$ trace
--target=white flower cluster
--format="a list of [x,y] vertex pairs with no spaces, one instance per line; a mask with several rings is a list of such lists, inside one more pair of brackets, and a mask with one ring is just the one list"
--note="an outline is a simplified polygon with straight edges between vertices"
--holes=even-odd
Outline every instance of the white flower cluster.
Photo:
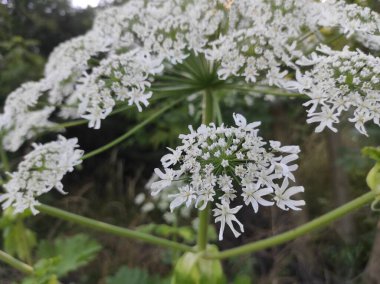
[[310,97],[310,100],[303,105],[309,107],[307,123],[319,123],[316,132],[321,132],[326,126],[336,133],[337,129],[333,125],[339,122],[339,118],[345,111],[353,114],[348,120],[354,123],[357,130],[366,136],[365,122],[371,121],[380,126],[380,58],[365,54],[360,51],[349,51],[347,46],[343,51],[334,51],[326,46],[321,46],[318,50],[320,54],[315,53],[311,54],[310,58],[303,58],[296,63],[309,69],[303,74],[298,73],[297,82],[293,86]]
[[46,85],[44,80],[39,82],[29,82],[22,85],[8,96],[5,103],[4,113],[0,115],[0,131],[4,134],[2,142],[5,150],[12,151],[16,151],[22,144],[26,140],[31,138],[40,132],[42,129],[54,126],[54,124],[48,120],[55,107],[45,107],[41,109],[37,107],[39,98],[43,95],[46,90]]
[[76,98],[80,98],[79,113],[89,112],[81,117],[89,119],[89,126],[96,129],[100,128],[101,120],[107,117],[112,110],[115,104],[115,100],[120,101],[128,100],[129,105],[135,104],[140,112],[142,110],[141,103],[145,106],[149,105],[148,100],[152,95],[151,91],[146,93],[145,89],[151,86],[148,76],[161,72],[163,68],[160,59],[152,59],[149,53],[136,50],[134,50],[125,54],[112,56],[106,60],[102,61],[100,66],[95,68],[90,76],[86,76],[72,97]]
[[333,27],[337,27],[343,33],[348,36],[353,36],[358,40],[368,47],[376,50],[380,50],[380,15],[367,7],[362,7],[356,4],[347,4],[346,1],[338,0],[327,0],[322,3],[317,3],[309,0],[308,9],[308,24],[312,30],[314,26]]
[[[217,68],[217,72],[220,80],[225,80],[231,77],[239,77],[247,82],[274,85],[282,88],[287,80],[285,77],[289,69],[296,69],[295,61],[304,55],[303,36],[309,31],[315,32],[322,26],[336,27],[349,36],[353,34],[369,47],[379,48],[379,15],[365,8],[339,1],[285,0],[237,0],[233,1],[213,0],[192,0],[188,1],[170,0],[131,0],[123,5],[104,10],[97,15],[92,29],[84,35],[68,41],[58,46],[50,56],[45,69],[45,78],[39,82],[26,85],[12,94],[12,100],[7,100],[4,109],[4,114],[0,116],[0,127],[5,137],[4,145],[7,150],[16,151],[24,140],[38,133],[37,129],[50,124],[48,120],[54,113],[65,119],[83,117],[89,120],[89,127],[99,128],[102,120],[110,113],[117,102],[127,100],[129,104],[135,104],[140,111],[147,105],[152,94],[149,89],[153,83],[156,75],[173,69],[173,65],[182,64],[189,58],[200,56]],[[25,112],[14,111],[14,106],[20,103],[29,106]],[[26,123],[22,125],[17,121],[29,122],[33,120],[38,123]]]
[[[280,142],[274,141],[267,143],[259,136],[256,127],[260,125],[260,121],[247,124],[246,120],[241,114],[234,114],[234,119],[237,127],[226,127],[222,125],[217,128],[214,124],[202,125],[195,131],[190,125],[190,134],[180,136],[183,144],[175,149],[169,149],[171,153],[163,156],[161,160],[164,171],[155,168],[155,172],[161,179],[151,184],[152,195],[159,194],[162,190],[180,181],[183,185],[178,187],[178,193],[169,195],[172,199],[170,206],[171,211],[184,204],[188,207],[193,206],[203,211],[209,203],[217,205],[214,210],[215,222],[221,222],[221,227],[218,239],[223,240],[224,226],[228,225],[237,238],[240,234],[235,228],[233,222],[237,223],[241,232],[245,231],[243,225],[238,221],[236,214],[244,205],[232,206],[239,202],[247,205],[251,205],[255,213],[259,211],[259,205],[266,206],[276,205],[283,210],[300,210],[299,206],[306,204],[303,200],[292,200],[291,198],[294,194],[305,191],[303,187],[299,186],[289,187],[289,180],[295,181],[293,173],[298,167],[294,162],[298,158],[299,146],[281,146]],[[278,184],[282,179],[282,185]]]
[[33,214],[39,213],[35,207],[40,203],[35,198],[55,188],[64,195],[62,179],[66,173],[73,171],[74,167],[81,163],[81,158],[83,154],[83,150],[75,149],[78,147],[76,138],[69,139],[59,136],[58,140],[44,144],[33,144],[34,150],[25,156],[23,161],[18,166],[18,171],[9,174],[10,180],[2,186],[6,192],[0,194],[0,203],[2,203],[2,208],[5,209],[11,206],[14,207],[16,214],[30,208]]

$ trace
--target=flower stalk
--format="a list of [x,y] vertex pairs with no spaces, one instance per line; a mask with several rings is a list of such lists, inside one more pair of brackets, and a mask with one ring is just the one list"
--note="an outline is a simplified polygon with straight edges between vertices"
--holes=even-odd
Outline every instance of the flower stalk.
[[134,230],[129,229],[120,227],[85,217],[72,213],[53,207],[46,205],[42,204],[37,207],[38,211],[54,217],[74,223],[85,227],[118,236],[142,241],[148,243],[164,247],[186,252],[194,250],[189,246],[172,241]]
[[372,191],[364,194],[348,203],[337,208],[303,225],[299,226],[284,233],[248,244],[235,248],[226,250],[219,253],[205,253],[204,257],[208,259],[224,259],[255,252],[272,247],[285,243],[316,230],[324,227],[336,220],[346,215],[351,212],[360,208],[372,201],[378,194]]
[[1,261],[22,272],[26,274],[32,274],[34,270],[33,267],[32,267],[27,264],[22,262],[3,251],[0,250],[0,261]]
[[[199,211],[198,217],[199,221],[198,233],[197,244],[198,251],[204,251],[206,248],[208,240],[208,234],[209,217],[211,210],[210,204],[208,204],[204,210]],[[206,90],[203,95],[203,99],[202,106],[203,110],[202,117],[202,123],[207,125],[213,121],[214,111],[214,106],[212,93],[208,90]]]
[[177,104],[181,101],[182,101],[182,97],[181,99],[176,100],[165,107],[156,112],[150,116],[142,122],[134,127],[124,134],[116,139],[103,146],[88,153],[82,157],[82,160],[84,160],[94,156],[103,152],[109,149],[122,142],[129,137],[138,131],[151,122],[152,122],[158,117]]

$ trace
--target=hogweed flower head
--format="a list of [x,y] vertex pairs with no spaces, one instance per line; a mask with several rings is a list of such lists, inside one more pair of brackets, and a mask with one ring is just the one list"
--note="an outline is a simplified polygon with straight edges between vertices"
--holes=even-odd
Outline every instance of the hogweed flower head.
[[36,198],[41,195],[48,192],[55,187],[60,193],[65,194],[61,180],[66,173],[73,171],[74,167],[82,162],[81,158],[83,154],[83,150],[75,149],[78,147],[76,138],[69,139],[59,136],[57,141],[50,142],[45,144],[33,144],[34,150],[25,156],[23,161],[18,166],[18,170],[9,174],[10,180],[3,185],[5,192],[0,194],[0,203],[2,203],[2,208],[14,207],[16,214],[30,208],[33,214],[39,213],[35,207],[39,203]]
[[[298,69],[297,60],[306,54],[310,44],[303,40],[308,33],[314,33],[312,45],[322,37],[318,30],[322,27],[333,28],[374,50],[380,50],[380,16],[375,12],[354,4],[348,4],[344,1],[280,0],[273,1],[263,0],[196,0],[189,1],[167,0],[131,0],[123,5],[99,11],[91,30],[83,35],[65,42],[56,47],[48,59],[43,80],[24,87],[11,95],[14,99],[5,101],[4,114],[0,116],[0,128],[5,131],[3,144],[7,150],[16,151],[24,141],[39,133],[39,128],[47,128],[57,118],[84,118],[89,121],[88,126],[97,129],[117,104],[126,101],[131,105],[135,105],[139,111],[148,106],[151,98],[157,93],[178,91],[193,94],[212,86],[223,87],[224,83],[242,85],[257,83],[282,88],[287,85],[289,71]],[[13,106],[25,102],[27,109],[15,112]],[[35,123],[23,124],[19,121],[31,121],[30,115]],[[329,114],[322,111],[315,119]],[[327,125],[336,122],[334,115]],[[365,116],[353,119],[366,120]]]
[[288,87],[295,88],[306,95],[311,99],[303,105],[309,107],[308,112],[308,123],[319,123],[315,132],[320,132],[326,127],[337,133],[337,130],[334,125],[338,123],[341,116],[346,112],[351,116],[348,120],[354,123],[357,130],[366,136],[365,122],[371,121],[380,126],[380,59],[371,55],[368,55],[360,51],[350,51],[347,46],[341,51],[334,51],[325,45],[318,48],[318,53],[314,53],[309,57],[302,58],[296,63],[309,69],[302,74],[299,70],[296,84],[289,83]]
[[[209,204],[215,204],[214,214],[216,222],[221,222],[219,239],[223,239],[223,232],[226,224],[230,227],[236,237],[241,234],[234,226],[234,222],[238,225],[238,229],[243,232],[243,226],[237,219],[236,214],[244,205],[252,207],[256,214],[260,206],[270,206],[275,204],[283,210],[299,210],[299,206],[305,205],[304,200],[291,200],[292,195],[303,191],[303,187],[292,187],[288,188],[289,180],[296,181],[293,173],[298,167],[294,162],[298,157],[300,150],[298,146],[281,146],[281,142],[275,141],[266,142],[258,134],[258,127],[261,122],[248,123],[242,115],[234,114],[235,127],[217,126],[212,123],[208,125],[201,125],[196,131],[190,126],[190,133],[180,135],[183,144],[174,149],[169,149],[171,153],[164,155],[161,160],[164,170],[154,169],[160,179],[151,185],[153,195],[159,194],[163,190],[178,183],[177,193],[169,195],[172,199],[170,206],[171,211],[182,205],[189,207],[194,207],[202,210]],[[282,180],[281,187],[277,184]],[[243,205],[235,206],[238,202]]]

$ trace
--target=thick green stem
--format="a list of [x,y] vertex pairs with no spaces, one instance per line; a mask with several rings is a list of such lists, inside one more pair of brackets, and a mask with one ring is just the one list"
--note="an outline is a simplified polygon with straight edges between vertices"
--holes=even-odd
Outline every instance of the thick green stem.
[[224,251],[219,253],[209,254],[205,254],[204,257],[210,259],[222,259],[229,258],[245,254],[251,253],[268,248],[276,246],[297,238],[310,232],[326,226],[341,217],[371,202],[377,195],[375,192],[371,191],[357,198],[352,201],[333,210],[305,224],[284,233],[262,240]]
[[208,230],[210,210],[210,204],[208,204],[204,210],[200,211],[199,212],[198,216],[199,220],[198,231],[197,245],[198,251],[204,251],[206,248],[208,240]]
[[0,261],[4,262],[14,268],[26,274],[32,274],[34,270],[33,271],[33,267],[32,267],[27,264],[20,261],[8,254],[3,251],[0,250]]
[[3,168],[5,171],[9,171],[10,169],[7,153],[6,153],[4,148],[3,145],[3,135],[0,136],[1,137],[0,142],[1,146],[0,144],[0,152],[1,160]]
[[208,124],[212,122],[213,122],[214,110],[213,97],[211,92],[207,90],[208,91],[205,91],[203,95],[202,108],[202,123],[207,125]]
[[153,121],[159,116],[161,115],[169,109],[171,108],[182,100],[182,98],[181,98],[169,104],[152,115],[136,126],[134,127],[124,134],[116,139],[105,145],[88,153],[82,157],[82,160],[84,160],[94,156],[103,152],[107,150],[120,143],[138,131],[146,125]]
[[161,238],[137,231],[125,228],[120,227],[85,217],[72,213],[53,207],[46,205],[42,204],[36,207],[39,211],[48,215],[61,219],[84,226],[88,228],[123,237],[129,238],[164,247],[178,250],[187,252],[188,251],[193,251],[193,249],[189,246],[165,239]]
[[[198,233],[197,243],[198,251],[204,251],[206,248],[208,240],[208,233],[209,217],[211,209],[209,203],[205,209],[199,212],[198,216],[199,220]],[[213,121],[214,111],[214,107],[212,93],[206,90],[203,96],[203,103],[202,107],[203,111],[202,116],[202,124],[208,124]]]

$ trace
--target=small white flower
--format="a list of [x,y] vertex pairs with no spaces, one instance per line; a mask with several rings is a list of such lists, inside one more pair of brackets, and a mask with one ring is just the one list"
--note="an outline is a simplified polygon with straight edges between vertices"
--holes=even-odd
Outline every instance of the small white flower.
[[181,191],[177,194],[175,194],[169,195],[169,198],[173,198],[174,196],[174,200],[170,203],[170,207],[171,213],[177,207],[183,204],[184,203],[186,203],[186,207],[189,207],[194,199],[196,199],[196,196],[194,190],[188,185],[184,185],[186,186],[179,187],[179,191]]
[[156,168],[154,171],[155,173],[161,180],[151,183],[152,195],[156,195],[157,194],[163,189],[171,185],[172,182],[175,176],[175,172],[173,170],[169,169],[165,169],[165,173],[163,173],[160,169]]
[[174,150],[170,148],[166,148],[172,152],[171,154],[168,154],[162,157],[161,160],[162,165],[163,163],[164,168],[167,168],[172,165],[175,165],[178,161],[180,157],[181,153],[182,152],[178,150]]
[[302,210],[297,206],[304,206],[306,201],[302,200],[291,200],[290,198],[294,195],[301,192],[304,192],[304,188],[301,186],[295,186],[288,188],[289,183],[287,179],[284,179],[283,183],[281,187],[276,186],[274,191],[275,195],[274,200],[276,201],[276,205],[280,208],[284,210],[289,210],[289,208],[293,210]]
[[219,222],[221,223],[219,233],[219,241],[223,240],[223,236],[225,228],[226,223],[227,224],[233,233],[235,237],[239,237],[241,234],[234,227],[233,221],[234,222],[238,225],[241,232],[244,232],[244,228],[242,223],[239,222],[235,215],[242,207],[243,206],[238,206],[234,208],[230,208],[228,203],[222,202],[222,204],[216,204],[217,208],[213,209],[214,213],[215,221],[216,223]]
[[259,204],[263,206],[270,206],[274,204],[274,202],[263,199],[262,197],[269,194],[273,192],[273,188],[268,188],[258,189],[261,188],[254,184],[248,184],[244,186],[242,190],[243,190],[242,196],[246,205],[251,204],[253,208],[255,213],[257,213],[259,208]]
[[224,168],[228,167],[229,163],[228,164],[228,160],[224,160],[224,158],[221,163],[221,166]]
[[261,122],[255,122],[247,124],[246,118],[240,114],[237,114],[233,113],[233,117],[236,125],[247,131],[251,131],[256,130],[255,128],[261,125]]
[[334,132],[337,132],[337,129],[332,125],[339,122],[338,118],[338,114],[334,112],[336,110],[334,109],[330,109],[330,108],[326,106],[322,106],[321,112],[317,113],[313,113],[308,116],[311,118],[307,119],[308,124],[309,123],[320,123],[317,127],[315,131],[316,132],[318,133],[323,131],[326,126]]

